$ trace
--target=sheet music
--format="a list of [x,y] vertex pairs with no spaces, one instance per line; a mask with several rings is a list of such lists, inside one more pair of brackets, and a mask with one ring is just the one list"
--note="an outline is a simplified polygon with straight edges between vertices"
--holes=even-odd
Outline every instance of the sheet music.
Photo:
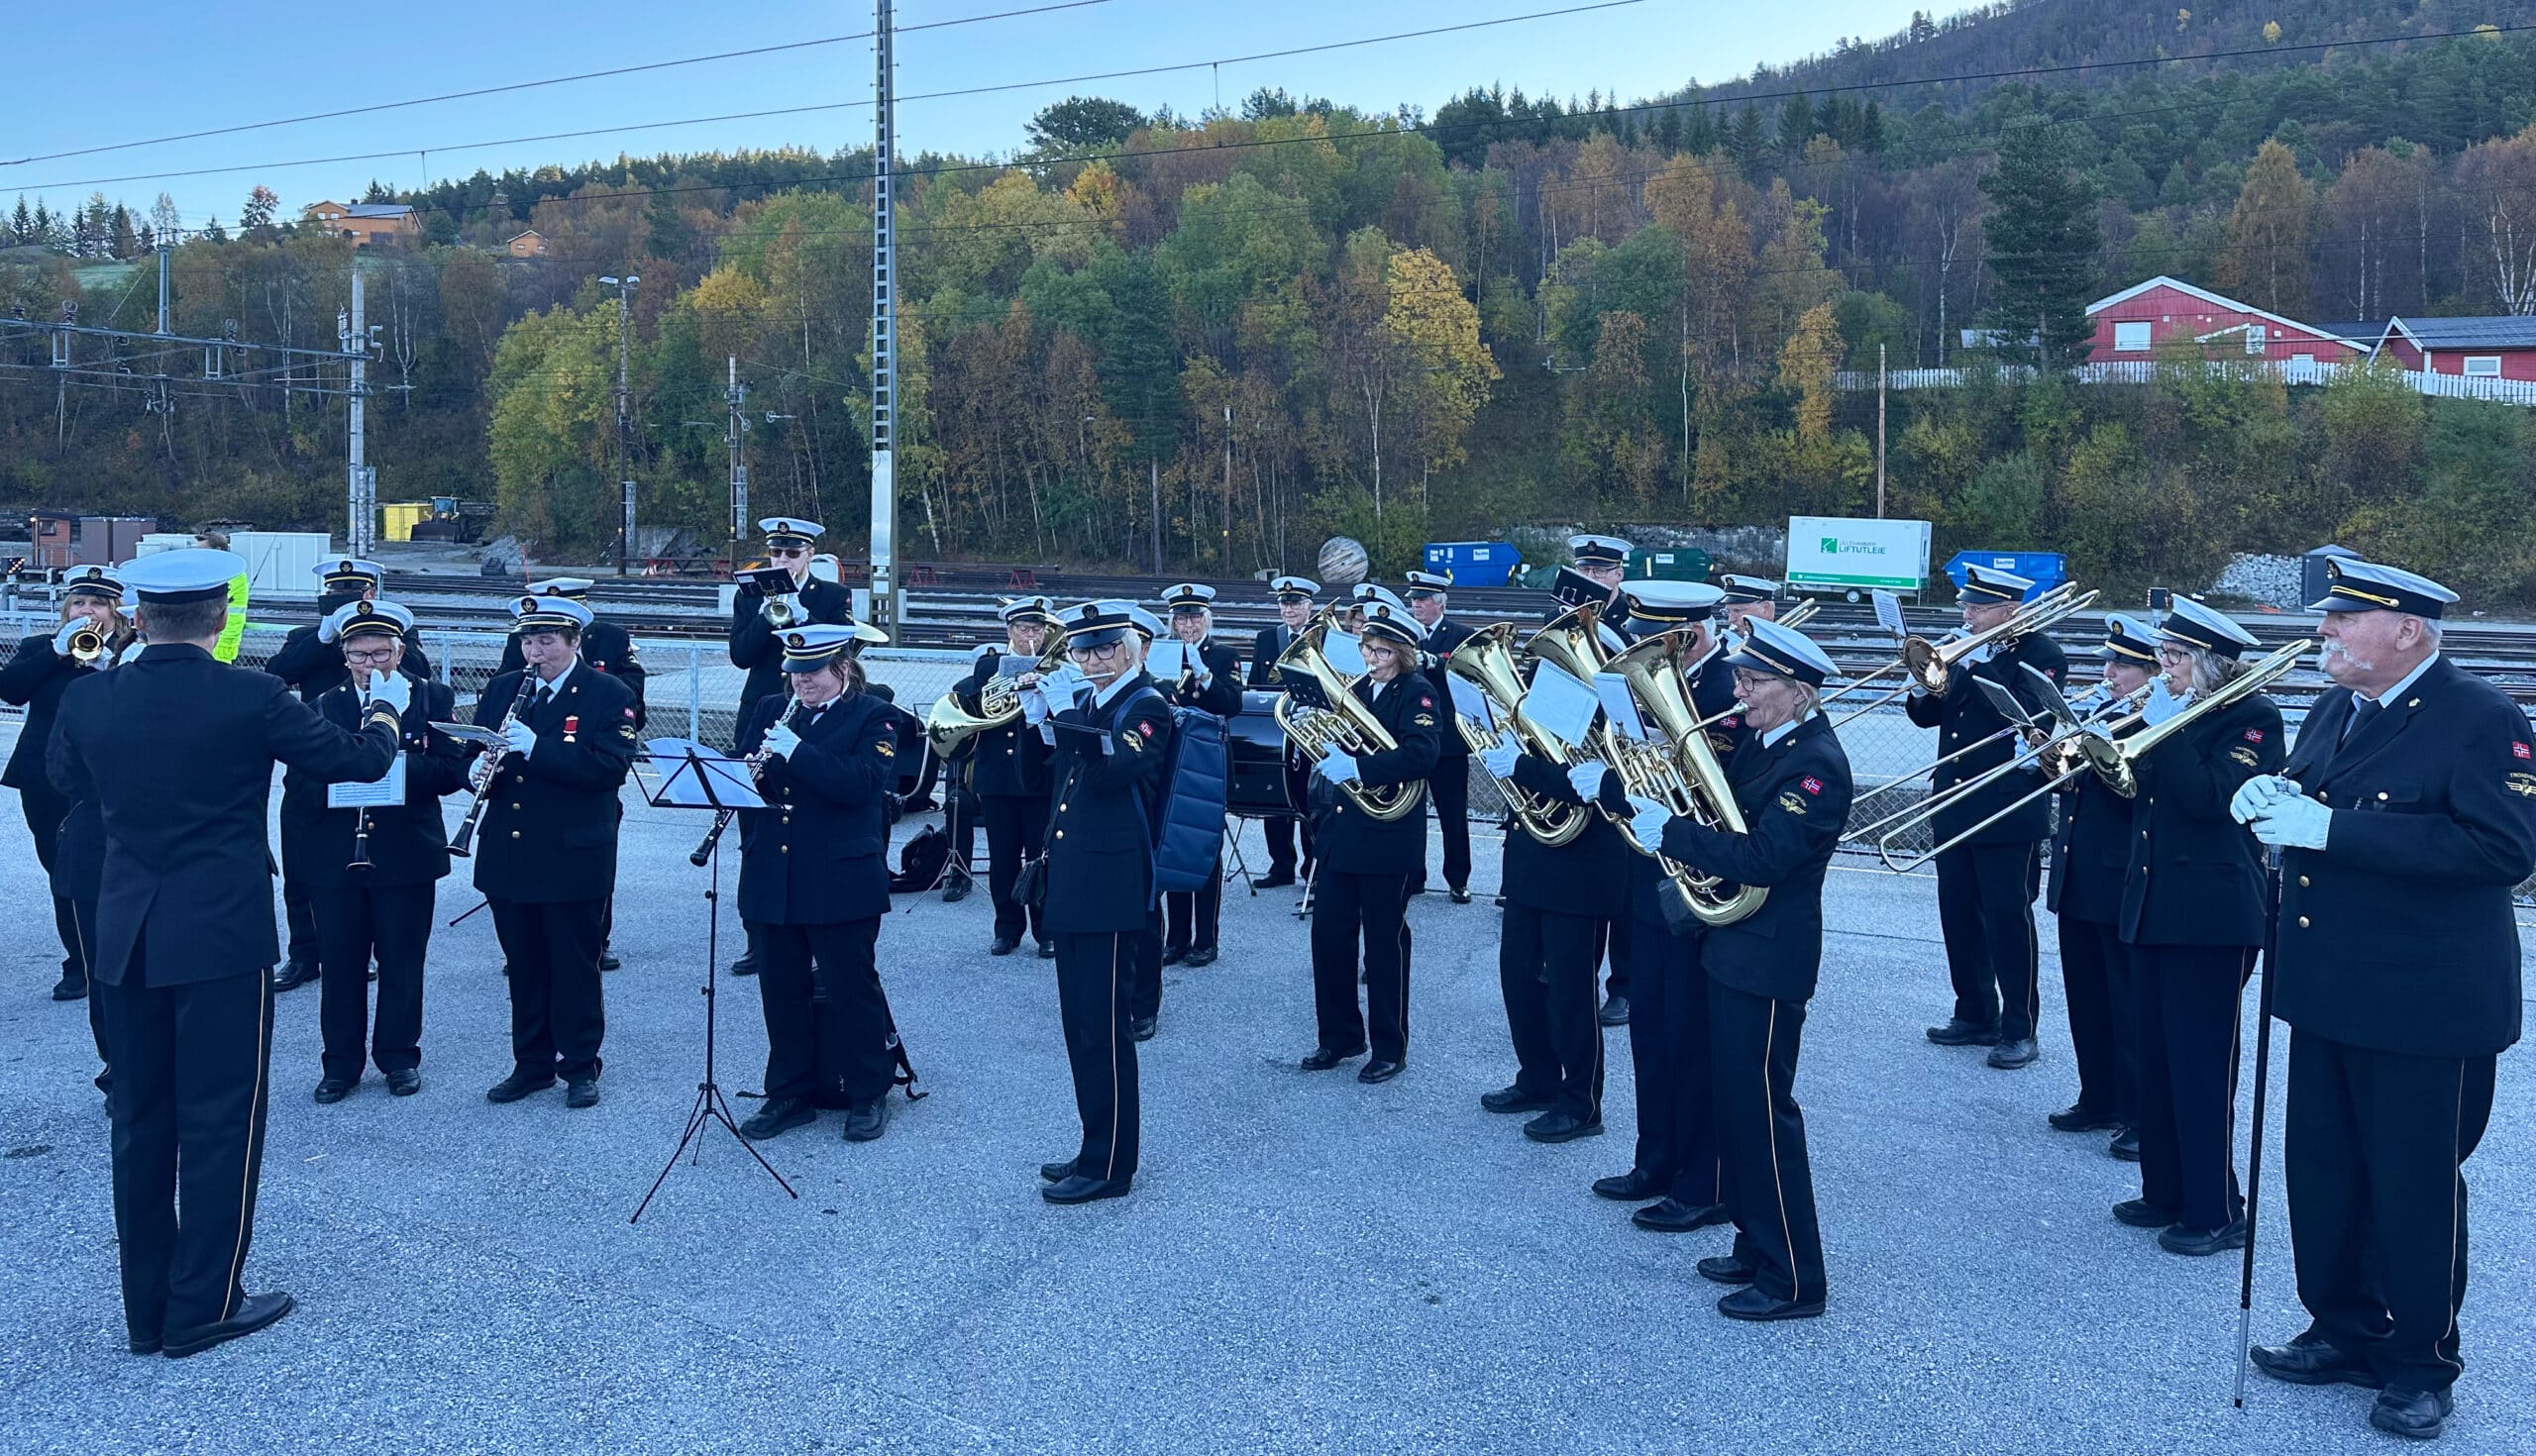
[[350,809],[399,806],[405,802],[407,761],[400,750],[383,778],[370,782],[336,782],[327,785],[326,800],[328,807]]
[[462,743],[477,747],[494,748],[505,746],[507,741],[503,735],[489,728],[467,723],[433,721],[430,727]]
[[1606,716],[1625,737],[1644,741],[1648,736],[1637,703],[1626,678],[1615,674],[1601,673],[1596,676],[1593,683]]
[[1001,657],[996,676],[1004,678],[1016,678],[1036,671],[1039,659],[1035,657],[1006,654]]
[[1325,634],[1322,640],[1322,655],[1337,672],[1350,676],[1362,676],[1368,669],[1362,654],[1360,639],[1353,635],[1333,631]]
[[1492,701],[1476,684],[1459,676],[1448,675],[1446,679],[1455,712],[1462,717],[1484,725],[1493,731],[1497,727]]
[[658,738],[645,742],[647,766],[664,780],[655,801],[665,805],[701,807],[764,808],[768,803],[757,791],[746,761],[725,756],[709,746],[679,738]]
[[1189,645],[1176,640],[1156,643],[1146,658],[1146,672],[1159,683],[1176,683],[1196,666]]
[[1520,708],[1526,720],[1571,747],[1582,748],[1601,704],[1595,688],[1552,663],[1542,662]]

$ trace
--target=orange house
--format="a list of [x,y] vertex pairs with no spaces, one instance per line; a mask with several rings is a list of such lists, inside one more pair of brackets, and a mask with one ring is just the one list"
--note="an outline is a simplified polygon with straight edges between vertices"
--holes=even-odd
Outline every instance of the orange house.
[[304,218],[364,247],[375,245],[399,246],[419,232],[413,207],[401,204],[342,204],[326,200],[305,209]]
[[515,259],[543,258],[548,252],[548,241],[538,232],[531,230],[522,233],[509,240],[506,246],[508,256]]

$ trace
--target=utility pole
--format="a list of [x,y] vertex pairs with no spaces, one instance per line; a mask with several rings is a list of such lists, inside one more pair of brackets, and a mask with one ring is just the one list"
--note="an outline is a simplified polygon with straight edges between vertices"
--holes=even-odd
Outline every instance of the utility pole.
[[1886,345],[1879,344],[1877,431],[1876,517],[1881,520],[1886,514]]
[[739,381],[736,357],[728,356],[728,364],[726,445],[729,457],[731,561],[739,561],[739,544],[746,539],[748,526],[748,476],[742,449],[744,388]]
[[619,295],[619,376],[616,394],[617,450],[622,492],[620,545],[617,575],[626,576],[635,547],[636,519],[636,485],[631,472],[630,378],[630,290],[639,283],[639,276],[628,273],[625,277],[601,276],[599,283],[616,287]]
[[871,572],[870,612],[878,629],[895,637],[898,631],[897,573],[895,558],[896,501],[893,445],[895,366],[895,247],[893,173],[895,162],[894,79],[894,0],[875,0],[875,63],[876,143],[874,160],[874,245],[871,429],[872,444],[869,553]]
[[348,313],[339,316],[339,348],[349,362],[347,551],[355,557],[368,557],[374,548],[373,475],[366,461],[367,361],[370,337],[366,321],[364,278],[357,256],[353,262]]
[[158,300],[157,333],[162,336],[169,334],[169,255],[166,247],[162,242],[157,250],[158,280]]
[[1158,456],[1149,461],[1151,487],[1151,528],[1152,573],[1159,578],[1163,572],[1161,509],[1161,493],[1159,483]]
[[1228,577],[1232,572],[1232,541],[1231,522],[1233,518],[1232,450],[1232,412],[1227,404],[1223,409],[1224,438],[1222,497],[1222,570]]

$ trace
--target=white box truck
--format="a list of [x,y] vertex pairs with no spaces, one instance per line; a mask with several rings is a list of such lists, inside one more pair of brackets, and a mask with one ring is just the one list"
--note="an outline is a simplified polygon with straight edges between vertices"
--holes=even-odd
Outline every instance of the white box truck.
[[1881,588],[1914,600],[1929,586],[1932,524],[1923,520],[1850,518],[1791,517],[1788,526],[1784,583],[1792,594],[1837,595],[1853,602],[1864,600],[1872,589]]

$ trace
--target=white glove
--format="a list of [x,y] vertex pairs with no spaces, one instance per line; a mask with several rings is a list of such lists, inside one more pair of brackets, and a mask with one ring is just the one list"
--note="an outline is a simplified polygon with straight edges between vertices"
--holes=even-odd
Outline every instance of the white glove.
[[92,630],[92,625],[85,617],[75,617],[60,626],[53,636],[52,641],[53,649],[56,656],[68,657],[72,637],[81,631]]
[[2250,825],[2255,837],[2264,844],[2276,847],[2320,851],[2326,849],[2332,820],[2332,811],[2319,801],[2301,795],[2281,798],[2269,805]]
[[537,743],[537,734],[531,726],[515,718],[504,726],[502,730],[506,745],[506,752],[515,753],[524,758],[532,757]]
[[798,750],[802,741],[795,732],[780,722],[768,729],[761,745],[761,752],[774,759],[787,759]]
[[1609,770],[1606,765],[1598,761],[1588,761],[1571,767],[1568,771],[1568,780],[1580,799],[1590,803],[1598,797]]
[[1651,799],[1632,794],[1628,799],[1633,811],[1631,824],[1633,836],[1638,844],[1652,848],[1660,845],[1664,831],[1674,815],[1667,807]]
[[1335,783],[1344,783],[1356,780],[1361,777],[1356,758],[1338,753],[1331,753],[1319,760],[1316,765],[1316,773]]
[[316,631],[317,640],[324,644],[332,644],[338,641],[339,635],[334,625],[332,613],[328,613],[320,618]]
[[1019,696],[1025,721],[1029,725],[1035,727],[1045,722],[1053,710],[1046,693],[1035,683],[1020,689]]
[[2263,815],[2276,802],[2302,794],[2301,786],[2280,775],[2255,777],[2242,785],[2230,802],[2230,813],[2237,822],[2246,824]]
[[1508,779],[1514,771],[1522,751],[1510,740],[1501,739],[1496,745],[1485,751],[1479,756],[1485,768],[1496,779],[1502,780]]
[[412,698],[411,684],[403,673],[391,669],[371,674],[369,688],[372,701],[385,703],[401,715],[410,705]]

